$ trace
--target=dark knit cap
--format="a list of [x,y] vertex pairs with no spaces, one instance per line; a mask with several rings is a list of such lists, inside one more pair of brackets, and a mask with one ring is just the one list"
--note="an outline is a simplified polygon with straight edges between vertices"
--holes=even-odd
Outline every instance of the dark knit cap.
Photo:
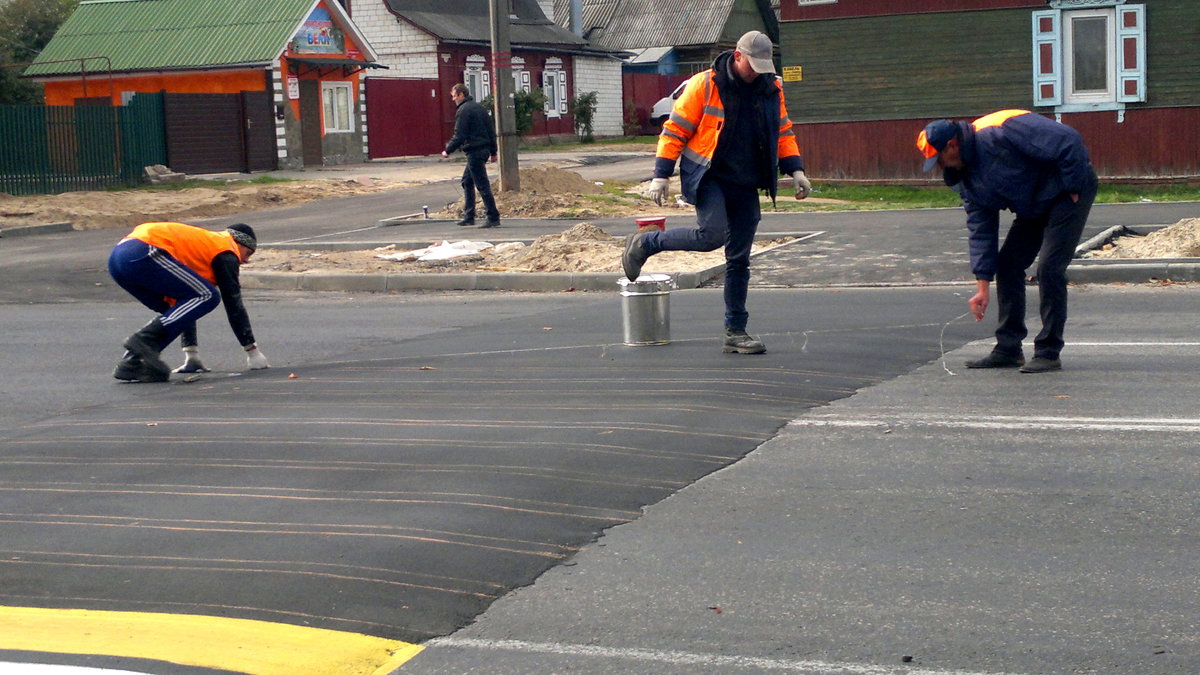
[[236,242],[244,246],[254,252],[257,247],[257,239],[254,231],[252,227],[243,223],[237,223],[228,227],[227,230]]

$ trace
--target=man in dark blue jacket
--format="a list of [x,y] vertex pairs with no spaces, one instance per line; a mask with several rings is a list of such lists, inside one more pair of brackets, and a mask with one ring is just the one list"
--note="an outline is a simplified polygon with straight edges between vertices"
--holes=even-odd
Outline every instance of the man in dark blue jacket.
[[480,228],[499,227],[500,217],[487,174],[486,163],[497,161],[497,145],[494,125],[485,108],[471,98],[468,88],[462,82],[452,86],[451,97],[456,105],[455,126],[453,135],[442,153],[443,158],[461,147],[468,159],[461,182],[465,200],[462,219],[456,224],[463,226],[473,226],[475,221],[475,190],[478,189],[487,213],[487,220]]
[[[1003,110],[970,122],[933,121],[918,135],[917,146],[926,158],[924,171],[941,166],[945,183],[961,195],[967,215],[971,264],[978,288],[968,304],[977,321],[982,319],[989,303],[990,282],[995,278],[999,313],[995,347],[988,356],[966,362],[967,368],[1019,368],[1024,374],[1061,370],[1060,356],[1067,313],[1067,268],[1078,244],[1096,194],[1097,179],[1081,136],[1072,128],[1025,110]],[[1025,272],[1039,255],[1038,278],[1042,327],[1034,342],[1034,357],[1026,364],[1021,344],[1028,333],[1025,323]],[[1007,209],[1016,215],[1002,246],[998,246],[999,211]]]

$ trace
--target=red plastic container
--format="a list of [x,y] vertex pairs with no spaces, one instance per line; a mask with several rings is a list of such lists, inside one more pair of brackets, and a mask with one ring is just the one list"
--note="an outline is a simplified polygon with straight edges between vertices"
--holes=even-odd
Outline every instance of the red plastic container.
[[665,217],[645,217],[641,218],[636,218],[637,231],[642,232],[656,229],[661,231],[665,229]]

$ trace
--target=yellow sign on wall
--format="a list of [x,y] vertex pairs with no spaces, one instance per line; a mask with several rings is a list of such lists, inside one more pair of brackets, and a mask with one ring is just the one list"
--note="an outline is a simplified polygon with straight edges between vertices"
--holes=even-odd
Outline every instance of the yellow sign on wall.
[[798,82],[803,80],[803,66],[784,66],[782,69],[782,78],[784,82]]

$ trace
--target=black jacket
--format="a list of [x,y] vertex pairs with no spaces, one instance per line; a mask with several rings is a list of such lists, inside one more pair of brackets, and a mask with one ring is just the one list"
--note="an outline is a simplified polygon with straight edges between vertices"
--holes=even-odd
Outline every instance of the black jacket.
[[468,96],[457,106],[454,133],[444,149],[447,155],[461,148],[465,152],[473,152],[487,148],[489,156],[497,155],[497,144],[494,126],[491,118],[483,106]]

